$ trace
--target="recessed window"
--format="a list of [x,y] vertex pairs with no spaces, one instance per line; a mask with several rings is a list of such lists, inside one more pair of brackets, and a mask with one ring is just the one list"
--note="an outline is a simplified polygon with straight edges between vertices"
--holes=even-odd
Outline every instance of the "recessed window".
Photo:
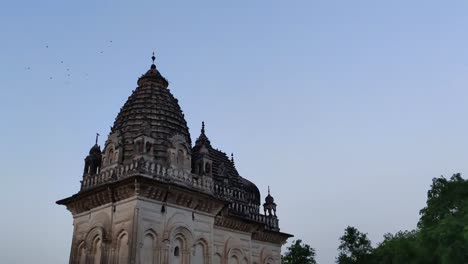
[[174,256],[177,257],[180,255],[180,250],[178,246],[177,245],[174,249]]
[[147,142],[146,145],[146,152],[149,153],[150,153],[151,149],[151,147],[152,147],[150,142]]

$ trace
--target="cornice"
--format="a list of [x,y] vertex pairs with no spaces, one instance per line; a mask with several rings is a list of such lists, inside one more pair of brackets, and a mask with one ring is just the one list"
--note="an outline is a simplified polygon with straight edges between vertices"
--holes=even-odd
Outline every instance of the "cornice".
[[110,182],[104,185],[101,185],[95,188],[82,191],[70,197],[57,201],[56,204],[65,205],[70,212],[74,215],[79,214],[92,209],[106,204],[113,203],[133,197],[143,197],[151,200],[158,201],[163,203],[176,205],[200,212],[216,215],[225,205],[226,201],[222,200],[211,195],[177,185],[140,176],[133,176],[120,181]]

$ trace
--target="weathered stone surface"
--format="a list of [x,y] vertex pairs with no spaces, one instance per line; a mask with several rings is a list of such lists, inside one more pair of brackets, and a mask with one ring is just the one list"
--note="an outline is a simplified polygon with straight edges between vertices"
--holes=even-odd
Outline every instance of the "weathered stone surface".
[[229,158],[225,153],[213,147],[205,132],[204,123],[200,135],[192,149],[189,131],[180,106],[168,89],[168,83],[153,64],[148,72],[139,78],[137,87],[122,108],[115,121],[102,152],[96,141],[85,161],[85,166],[80,192],[56,203],[64,205],[73,214],[74,226],[70,263],[88,264],[95,263],[162,263],[166,264],[187,263],[280,263],[281,247],[291,235],[280,232],[274,199],[269,193],[264,204],[265,214],[260,214],[260,193],[255,184],[240,176],[235,166],[233,157]]

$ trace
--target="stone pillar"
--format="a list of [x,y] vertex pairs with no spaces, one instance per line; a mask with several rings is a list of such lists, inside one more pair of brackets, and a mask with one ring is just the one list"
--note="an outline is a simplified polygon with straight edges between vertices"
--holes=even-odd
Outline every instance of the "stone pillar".
[[170,242],[169,240],[165,240],[164,242],[163,240],[163,244],[161,249],[161,253],[162,253],[160,257],[161,261],[161,264],[170,264],[169,262]]
[[109,253],[110,251],[110,244],[107,240],[106,242],[102,241],[102,244],[101,249],[102,247],[101,263],[106,264],[110,263]]
[[182,264],[190,264],[190,256],[192,252],[192,250],[190,249],[186,249],[182,251],[182,256],[181,260]]
[[86,259],[85,263],[88,264],[94,264],[93,261],[93,257],[91,248],[93,247],[87,247],[86,250]]

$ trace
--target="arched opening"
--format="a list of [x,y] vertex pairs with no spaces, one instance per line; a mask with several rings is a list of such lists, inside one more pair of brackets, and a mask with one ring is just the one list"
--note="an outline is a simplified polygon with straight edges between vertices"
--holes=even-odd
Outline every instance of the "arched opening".
[[77,263],[81,264],[85,264],[86,260],[86,249],[85,251],[84,240],[83,243],[82,241],[78,247],[77,252]]
[[102,252],[102,241],[100,237],[96,237],[93,244],[93,263],[96,264],[101,264]]
[[174,264],[181,264],[182,262],[182,253],[181,251],[183,247],[183,241],[180,239],[176,239],[174,245],[169,263]]
[[177,154],[177,164],[180,166],[184,166],[185,154],[183,150],[182,149],[178,149]]
[[143,264],[153,264],[155,260],[154,248],[155,242],[155,238],[153,234],[149,233],[147,233],[144,237],[142,243],[142,245],[140,255],[140,263]]
[[108,160],[108,164],[112,164],[114,160],[113,161],[114,156],[114,152],[112,148],[111,148],[108,153],[108,158],[109,156]]
[[215,254],[213,260],[213,264],[221,264],[221,255],[217,254]]
[[229,259],[229,262],[227,263],[232,264],[240,264],[239,261],[239,260],[236,255],[232,255]]
[[206,251],[205,247],[202,243],[198,243],[194,246],[192,262],[190,263],[197,264],[205,264],[206,262],[205,257]]
[[151,152],[151,148],[152,146],[150,142],[146,142],[146,148],[145,146],[146,150],[146,153],[150,153]]
[[90,167],[89,163],[88,158],[85,160],[84,173],[85,174],[89,173],[90,169]]
[[137,139],[139,140],[135,141],[135,149],[137,154],[143,153],[144,145],[141,139]]
[[128,237],[127,233],[124,233],[119,236],[118,249],[118,264],[124,264],[128,263],[128,254],[129,250],[128,243]]
[[[192,253],[191,251],[194,244],[193,241],[193,236],[191,232],[186,227],[182,226],[175,226],[170,229],[171,231],[168,233],[170,238],[169,243],[171,246],[169,250],[169,263],[174,264],[187,264],[191,263],[191,259]],[[169,219],[168,223],[178,220],[174,217],[178,216],[182,217],[184,215],[180,213],[177,213]]]
[[245,254],[244,253],[241,248],[240,240],[238,238],[234,238],[230,237],[226,242],[225,249],[230,249],[226,251],[228,251],[227,258],[225,263],[230,264],[241,264],[244,258],[246,258]]

